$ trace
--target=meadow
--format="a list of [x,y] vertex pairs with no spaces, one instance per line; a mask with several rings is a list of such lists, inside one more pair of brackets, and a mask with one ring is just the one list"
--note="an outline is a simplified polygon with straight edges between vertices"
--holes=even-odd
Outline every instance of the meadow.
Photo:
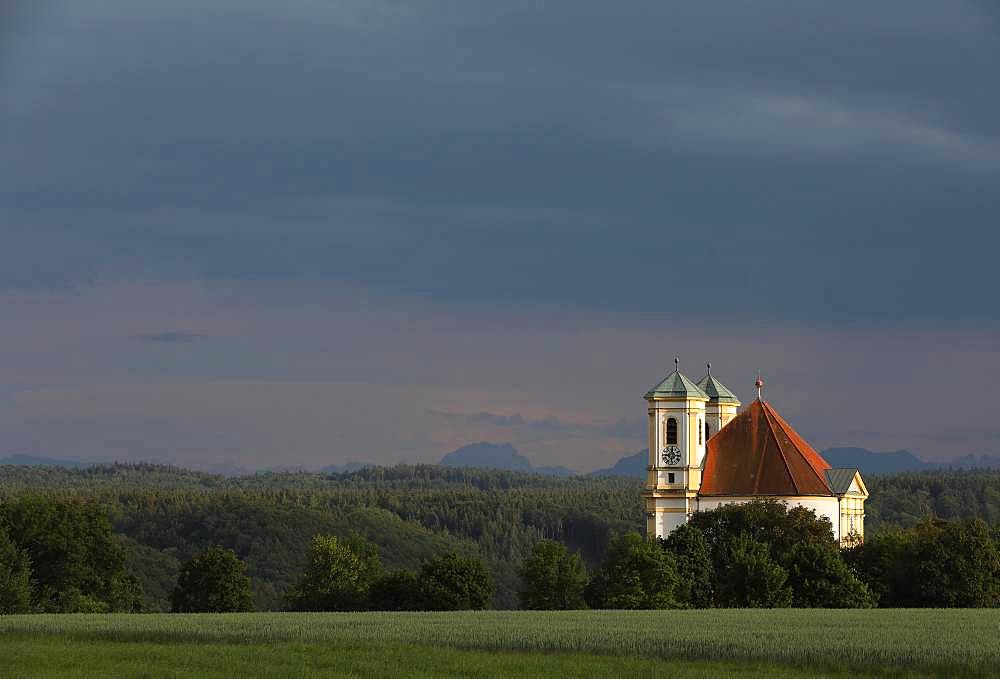
[[729,674],[769,676],[995,676],[1000,673],[1000,613],[993,610],[746,610],[400,613],[280,613],[176,615],[36,615],[0,617],[0,675],[10,677],[115,676],[372,676],[392,674],[404,676],[647,676],[667,672],[677,676],[723,676]]

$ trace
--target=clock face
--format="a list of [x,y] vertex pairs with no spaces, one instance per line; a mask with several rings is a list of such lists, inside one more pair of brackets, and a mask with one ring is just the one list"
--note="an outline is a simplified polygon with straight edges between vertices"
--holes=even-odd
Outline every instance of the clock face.
[[671,445],[664,448],[661,456],[665,465],[676,465],[680,463],[682,457],[680,449],[676,446]]

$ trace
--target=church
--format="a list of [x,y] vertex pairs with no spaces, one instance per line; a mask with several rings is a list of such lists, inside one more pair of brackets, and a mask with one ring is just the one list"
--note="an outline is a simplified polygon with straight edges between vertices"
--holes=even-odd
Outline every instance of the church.
[[648,535],[663,538],[697,512],[760,498],[771,498],[811,509],[832,522],[834,538],[844,546],[862,541],[864,534],[864,503],[869,495],[858,469],[835,469],[761,397],[763,381],[757,376],[757,399],[740,412],[741,404],[733,392],[712,375],[710,363],[706,375],[696,383],[680,372],[675,358],[675,370],[644,395],[648,405],[649,462],[645,498]]

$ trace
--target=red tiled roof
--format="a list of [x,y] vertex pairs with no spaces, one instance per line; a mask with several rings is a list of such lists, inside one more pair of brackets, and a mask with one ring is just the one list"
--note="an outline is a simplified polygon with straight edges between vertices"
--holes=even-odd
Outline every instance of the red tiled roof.
[[705,495],[745,497],[761,495],[779,496],[834,495],[823,471],[831,467],[771,406],[759,400],[754,402],[708,441],[702,483],[699,493]]

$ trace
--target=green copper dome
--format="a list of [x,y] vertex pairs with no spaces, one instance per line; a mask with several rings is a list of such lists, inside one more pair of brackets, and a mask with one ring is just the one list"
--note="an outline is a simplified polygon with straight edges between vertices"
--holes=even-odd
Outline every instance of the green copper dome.
[[688,398],[709,399],[708,395],[691,380],[676,369],[666,376],[661,382],[646,393],[644,398],[648,399],[657,398]]
[[739,405],[740,401],[733,392],[713,376],[711,375],[710,370],[696,385],[708,396],[710,401],[718,403]]

